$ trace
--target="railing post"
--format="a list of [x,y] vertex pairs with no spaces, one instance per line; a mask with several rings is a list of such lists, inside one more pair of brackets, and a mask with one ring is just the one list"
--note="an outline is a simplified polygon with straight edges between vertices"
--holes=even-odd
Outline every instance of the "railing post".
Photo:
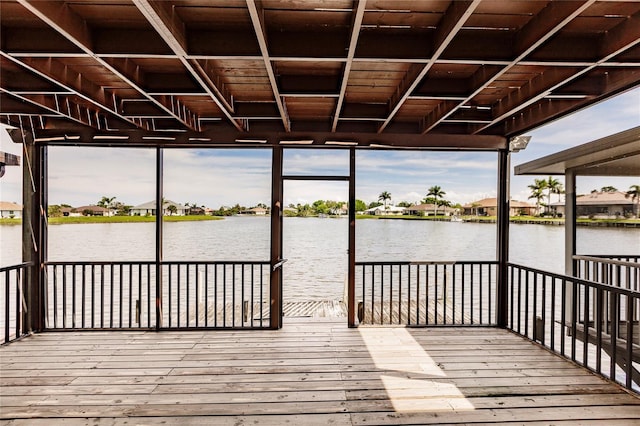
[[156,329],[162,328],[162,274],[163,248],[163,158],[163,149],[159,147],[156,150],[156,219],[155,223],[156,227],[155,231],[156,235],[155,245],[156,251],[155,264],[156,272],[155,276],[156,306]]
[[499,151],[498,156],[498,179],[497,214],[497,259],[498,263],[497,280],[497,295],[496,312],[497,316],[496,320],[498,327],[504,328],[507,326],[508,302],[508,271],[509,249],[509,188],[510,166],[510,154],[507,148]]
[[355,149],[351,147],[350,152],[349,187],[348,218],[349,219],[348,256],[348,287],[347,294],[348,316],[348,327],[355,327],[355,319],[356,315],[355,308],[355,261],[356,257],[355,248],[355,228],[356,222],[355,218],[356,214],[355,207],[356,202],[355,179],[356,166],[355,161]]
[[[577,264],[574,258],[576,254],[576,175],[572,170],[565,170],[565,251],[565,275],[572,277],[576,277],[577,268]],[[574,313],[571,308],[573,305],[573,297],[574,293],[572,287],[576,285],[573,281],[570,285],[565,286],[566,298],[566,305],[564,308],[567,314],[566,320],[568,323],[572,322]]]
[[283,184],[283,151],[281,147],[274,147],[272,151],[272,189],[271,212],[271,233],[270,256],[271,269],[270,290],[270,329],[280,329],[282,326],[282,267],[273,268],[279,263],[282,256],[282,220]]
[[23,144],[23,186],[22,251],[23,262],[33,262],[32,266],[28,267],[23,278],[24,282],[26,308],[21,318],[24,332],[38,332],[45,329],[45,297],[46,283],[44,265],[47,259],[46,252],[46,244],[47,228],[46,224],[47,212],[47,179],[46,175],[47,165],[47,147],[42,145],[36,145],[31,133],[17,129],[9,129],[9,134],[14,142]]

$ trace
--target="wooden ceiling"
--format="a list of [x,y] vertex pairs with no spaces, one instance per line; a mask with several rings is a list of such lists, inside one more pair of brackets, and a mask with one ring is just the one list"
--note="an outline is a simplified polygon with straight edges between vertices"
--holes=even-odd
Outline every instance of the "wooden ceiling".
[[0,62],[0,121],[32,131],[37,138],[102,144],[273,144],[282,141],[408,147],[431,147],[489,149],[503,148],[507,139],[640,84],[640,1],[586,1],[300,0],[171,0],[4,1],[0,2],[1,41]]

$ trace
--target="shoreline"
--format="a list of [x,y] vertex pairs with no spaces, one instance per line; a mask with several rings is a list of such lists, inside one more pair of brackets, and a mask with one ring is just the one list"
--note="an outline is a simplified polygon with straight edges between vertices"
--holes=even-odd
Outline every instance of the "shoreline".
[[[155,216],[83,216],[81,217],[61,217],[49,218],[49,224],[53,225],[64,224],[122,223],[155,223]],[[640,219],[577,219],[576,226],[600,227],[607,228],[611,227],[618,228],[640,228]],[[564,226],[564,219],[560,219],[525,217],[510,217],[510,224],[530,224],[552,226]],[[395,220],[425,220],[447,222],[452,220],[448,217],[435,217],[403,216],[396,215],[390,216],[357,215],[355,219]],[[163,221],[170,222],[224,220],[223,216],[199,216],[164,216]],[[461,217],[464,222],[479,223],[496,223],[496,217]],[[16,226],[22,223],[21,219],[0,218],[0,226]]]
[[[48,218],[48,224],[52,225],[67,224],[84,224],[107,223],[154,223],[156,219],[155,216],[80,216],[78,217],[54,217]],[[164,216],[162,221],[171,222],[200,221],[222,220],[224,217],[216,216],[193,215],[191,216]],[[18,218],[11,219],[9,218],[0,218],[0,225],[14,226],[22,224],[22,220]]]

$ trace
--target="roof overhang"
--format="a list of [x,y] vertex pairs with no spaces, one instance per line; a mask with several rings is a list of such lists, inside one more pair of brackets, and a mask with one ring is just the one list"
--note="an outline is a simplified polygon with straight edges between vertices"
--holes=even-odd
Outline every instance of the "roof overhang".
[[569,169],[577,175],[606,176],[640,176],[640,126],[569,149],[522,164],[515,167],[515,175],[563,175]]
[[591,0],[573,1],[417,0],[407,1],[373,0],[218,0],[214,1],[152,0],[69,0],[65,1],[1,0],[0,5],[0,122],[30,133],[38,143],[114,146],[262,146],[302,140],[309,146],[352,146],[372,148],[376,145],[413,149],[504,149],[504,142],[486,144],[485,136],[513,137],[616,95],[640,86],[640,2]]

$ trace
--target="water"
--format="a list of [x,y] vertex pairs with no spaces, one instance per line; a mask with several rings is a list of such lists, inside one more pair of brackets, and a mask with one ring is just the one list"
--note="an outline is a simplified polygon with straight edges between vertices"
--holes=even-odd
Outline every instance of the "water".
[[[496,227],[492,224],[396,220],[357,220],[356,225],[356,261],[457,260],[494,260],[496,256]],[[283,254],[288,260],[284,268],[284,292],[286,300],[339,299],[343,296],[347,270],[348,224],[347,219],[285,218],[283,232]],[[269,259],[270,235],[270,217],[232,217],[217,221],[164,223],[164,260],[240,260],[265,261]],[[49,231],[49,259],[53,261],[74,260],[155,260],[155,223],[125,223],[120,224],[91,224],[51,225]],[[510,228],[510,261],[561,274],[564,270],[564,227],[521,224],[513,224]],[[579,228],[577,237],[579,254],[640,254],[640,229],[622,228]],[[5,266],[21,262],[21,226],[0,226],[0,265]]]

